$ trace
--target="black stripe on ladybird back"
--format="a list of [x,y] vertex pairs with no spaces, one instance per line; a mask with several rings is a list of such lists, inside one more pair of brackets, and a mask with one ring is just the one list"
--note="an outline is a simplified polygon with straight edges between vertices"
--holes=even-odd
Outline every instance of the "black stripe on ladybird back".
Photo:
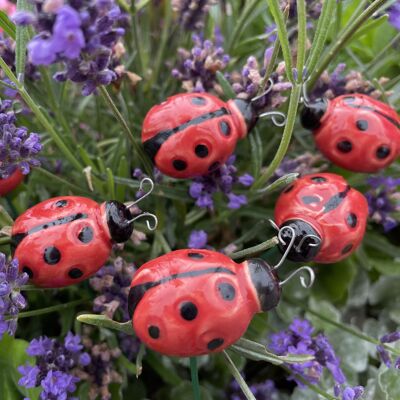
[[348,185],[345,190],[336,194],[329,199],[325,204],[323,212],[326,213],[338,207],[345,198],[350,190],[352,188]]
[[220,267],[213,267],[202,269],[189,271],[170,275],[157,281],[147,282],[131,287],[129,294],[128,301],[128,309],[130,317],[132,317],[137,306],[147,291],[152,288],[156,287],[176,279],[191,278],[200,276],[208,274],[220,273],[225,274],[235,275],[235,272],[227,268],[219,266]]
[[151,158],[153,162],[159,150],[164,142],[170,137],[184,130],[190,126],[197,125],[209,120],[230,114],[229,110],[223,107],[219,109],[208,113],[203,114],[188,121],[174,128],[167,130],[158,132],[155,136],[148,140],[144,142],[144,148],[146,152]]

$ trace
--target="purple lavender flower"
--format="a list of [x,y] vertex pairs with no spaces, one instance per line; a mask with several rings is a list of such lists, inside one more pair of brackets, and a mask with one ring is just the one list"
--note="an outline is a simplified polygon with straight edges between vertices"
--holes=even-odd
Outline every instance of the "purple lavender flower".
[[199,249],[206,248],[207,246],[208,235],[207,234],[204,230],[193,230],[190,234],[188,242],[188,248]]
[[392,5],[389,9],[389,22],[398,30],[400,30],[400,1],[398,0],[397,2]]
[[65,1],[62,5],[58,2],[44,2],[40,0],[36,2],[35,26],[38,33],[28,44],[28,58],[35,65],[49,65],[57,63],[64,63],[65,69],[54,74],[54,79],[58,81],[70,80],[76,83],[82,84],[82,95],[88,95],[94,92],[99,85],[107,85],[118,78],[118,58],[123,52],[115,50],[118,41],[124,34],[128,19],[127,15],[122,13],[114,0],[92,2],[88,0],[77,1]]
[[3,334],[7,333],[10,335],[14,335],[17,327],[18,314],[20,310],[25,308],[27,304],[25,297],[20,292],[22,286],[27,283],[29,276],[25,273],[19,274],[18,269],[18,260],[14,259],[9,262],[6,261],[6,256],[2,253],[0,253],[0,341],[2,338]]
[[192,39],[194,43],[194,47],[190,51],[181,48],[177,51],[180,59],[179,63],[172,71],[172,76],[176,79],[182,82],[183,89],[188,92],[207,92],[214,89],[217,93],[221,93],[216,77],[216,72],[225,69],[229,62],[230,58],[224,51],[221,45],[215,44],[210,40],[204,40],[201,35],[193,34]]
[[204,20],[210,9],[213,4],[217,4],[215,0],[172,0],[171,3],[173,10],[178,13],[178,24],[182,26],[185,29],[190,31],[197,30],[201,30],[204,26]]
[[[388,343],[393,343],[400,340],[400,331],[396,331],[384,335],[380,338],[380,342],[381,344],[376,347],[377,352],[380,359],[382,363],[383,363],[389,368],[393,367],[392,366],[392,358],[389,352],[385,349],[386,348],[382,345]],[[394,364],[393,364],[395,368],[399,368],[400,362],[400,358],[396,360],[395,360]]]
[[[279,393],[273,381],[269,379],[263,382],[255,383],[250,384],[249,387],[254,396],[258,400],[279,400]],[[236,380],[232,380],[229,386],[227,399],[232,400],[245,400],[246,398],[243,393],[239,385]]]
[[235,155],[231,155],[225,164],[213,171],[209,175],[201,177],[194,178],[189,189],[189,195],[196,200],[196,205],[201,208],[214,209],[214,202],[213,198],[216,193],[220,191],[228,198],[228,208],[235,209],[239,208],[243,205],[247,204],[247,198],[244,194],[238,195],[233,193],[234,184],[240,184],[246,187],[250,186],[254,182],[254,178],[250,174],[246,173],[240,176],[237,176],[237,169],[234,165],[236,157]]
[[367,199],[369,207],[369,217],[375,222],[382,225],[386,233],[396,227],[399,223],[399,221],[395,216],[400,210],[400,178],[396,178],[383,176],[375,176],[373,177],[367,178],[367,182],[371,188],[365,195]]
[[73,399],[69,396],[76,390],[76,383],[81,380],[75,375],[75,368],[81,368],[88,367],[91,361],[90,355],[82,350],[83,348],[80,337],[69,332],[62,343],[56,340],[46,337],[42,337],[32,340],[26,351],[29,356],[36,357],[36,365],[31,365],[27,364],[18,367],[18,370],[22,376],[19,381],[19,385],[28,388],[38,387],[41,386],[42,390],[40,398],[44,400],[63,399]]
[[18,167],[24,175],[29,174],[31,166],[39,166],[40,162],[34,157],[39,153],[42,148],[39,135],[35,133],[28,133],[28,129],[22,126],[16,126],[16,116],[12,109],[12,100],[4,100],[0,102],[0,176],[7,179]]

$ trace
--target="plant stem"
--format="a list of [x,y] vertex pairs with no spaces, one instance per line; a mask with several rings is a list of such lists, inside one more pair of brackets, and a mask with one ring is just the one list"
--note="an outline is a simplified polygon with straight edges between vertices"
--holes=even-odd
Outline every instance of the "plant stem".
[[257,400],[253,394],[245,381],[239,371],[230,357],[226,351],[224,349],[223,354],[223,355],[226,361],[227,361],[227,365],[229,370],[239,385],[241,389],[247,400]]
[[104,328],[120,331],[128,335],[134,335],[133,327],[132,326],[132,322],[130,321],[123,323],[118,322],[113,320],[109,318],[104,315],[90,314],[82,314],[77,316],[77,320],[80,322],[99,327]]
[[11,237],[7,236],[3,237],[0,237],[0,245],[9,245],[11,242]]
[[127,123],[114,102],[107,90],[104,86],[100,86],[99,91],[102,97],[109,107],[120,124],[126,136],[131,143],[147,174],[151,177],[153,173],[151,165],[148,158],[144,153],[142,149],[138,144],[135,139]]
[[234,260],[248,258],[248,257],[256,255],[277,245],[279,242],[277,237],[273,237],[273,238],[261,243],[261,244],[242,250],[234,253],[230,254],[230,258]]
[[190,357],[191,378],[193,390],[194,400],[201,400],[199,382],[198,374],[197,357]]
[[252,188],[252,190],[258,189],[262,187],[270,178],[281,163],[288,149],[291,139],[296,118],[301,92],[301,84],[295,84],[292,90],[290,97],[286,123],[282,137],[281,142],[273,160],[271,162],[269,166],[261,175],[255,183]]
[[41,315],[54,312],[61,311],[66,309],[75,307],[76,306],[84,303],[88,301],[88,299],[79,299],[81,300],[77,300],[66,303],[56,305],[40,309],[24,312],[19,313],[18,317],[19,319],[24,318]]
[[306,26],[306,7],[305,0],[297,0],[298,27],[298,34],[297,55],[297,59],[296,68],[298,73],[297,82],[301,83],[303,79],[303,69],[305,64],[306,48],[307,35]]
[[337,55],[340,50],[347,44],[354,34],[362,25],[366,21],[387,1],[385,0],[376,0],[357,17],[353,20],[336,40],[331,48],[319,64],[319,66],[314,73],[311,78],[308,86],[311,88],[313,87],[317,80],[323,72]]

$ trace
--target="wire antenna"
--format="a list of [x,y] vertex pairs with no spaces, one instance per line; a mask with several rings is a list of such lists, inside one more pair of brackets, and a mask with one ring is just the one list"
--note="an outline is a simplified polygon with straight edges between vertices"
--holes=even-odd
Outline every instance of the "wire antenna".
[[[259,115],[258,118],[267,118],[271,117],[272,120],[274,124],[275,125],[279,127],[285,126],[286,124],[286,114],[283,113],[278,111],[269,111]],[[279,120],[278,118],[279,116]]]
[[[154,231],[157,228],[158,224],[158,219],[156,215],[148,212],[143,212],[135,217],[129,221],[129,224],[131,224],[141,218],[146,217],[150,217],[146,219],[146,223],[147,227],[150,231]],[[153,224],[150,223],[150,220],[153,220]]]
[[262,94],[258,95],[251,99],[251,101],[252,103],[257,101],[265,96],[272,91],[273,86],[274,84],[274,82],[271,77],[268,81],[269,85]]
[[[154,189],[154,183],[151,178],[145,177],[140,181],[139,192],[143,192],[143,193],[138,199],[127,204],[126,205],[127,208],[131,208],[135,205],[142,201],[152,193]],[[145,191],[144,190],[145,183],[151,184],[149,190]]]
[[308,266],[304,266],[296,270],[291,274],[284,280],[279,283],[280,288],[281,287],[286,284],[296,276],[303,273],[303,272],[307,272],[307,281],[306,278],[302,275],[300,275],[300,282],[302,286],[303,287],[307,289],[311,288],[315,280],[315,274],[313,270]]

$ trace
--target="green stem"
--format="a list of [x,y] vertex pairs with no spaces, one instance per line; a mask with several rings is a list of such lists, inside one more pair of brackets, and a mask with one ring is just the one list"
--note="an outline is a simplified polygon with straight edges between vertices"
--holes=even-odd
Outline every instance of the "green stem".
[[224,349],[223,354],[223,355],[226,361],[227,361],[227,365],[229,370],[239,385],[241,389],[247,400],[257,400],[253,394],[250,389],[232,360],[226,351]]
[[11,242],[11,237],[7,236],[3,237],[0,237],[0,245],[9,245]]
[[301,83],[303,79],[303,69],[305,64],[306,46],[307,37],[306,24],[306,7],[305,0],[297,0],[298,27],[297,55],[297,61],[296,66],[298,74],[297,81],[299,83]]
[[400,351],[386,344],[383,344],[378,340],[362,333],[355,329],[349,326],[339,322],[333,320],[313,310],[306,308],[306,311],[322,320],[326,322],[363,340],[372,344],[377,345],[375,346],[381,345],[387,350],[391,352],[397,356],[400,356]]
[[136,377],[138,378],[141,374],[143,370],[143,360],[146,350],[145,345],[142,343],[140,343],[139,351],[138,351],[136,359],[136,369],[137,367]]
[[120,112],[117,107],[106,88],[104,86],[100,86],[99,91],[102,97],[106,103],[110,108],[116,118],[120,124],[126,136],[131,143],[147,174],[152,176],[152,168],[147,156],[144,153],[142,149],[138,144],[135,139],[126,121]]
[[385,0],[376,0],[357,17],[353,20],[336,40],[332,47],[328,52],[322,59],[318,67],[310,80],[309,85],[310,88],[313,87],[317,80],[320,76],[325,70],[343,47],[347,44],[355,33],[362,25],[366,21],[387,1]]
[[230,254],[230,258],[234,260],[247,258],[256,255],[277,245],[279,242],[277,237],[268,240],[260,244],[240,251]]
[[201,400],[200,392],[199,379],[198,374],[197,357],[191,357],[190,360],[191,378],[193,390],[194,400]]
[[19,313],[18,317],[19,319],[24,318],[41,315],[65,310],[69,308],[72,308],[76,306],[84,303],[88,301],[88,299],[82,299],[78,300],[65,303],[40,309],[29,311]]
[[77,316],[77,320],[80,322],[99,327],[104,328],[120,331],[128,335],[134,335],[133,327],[132,326],[132,322],[130,321],[124,323],[120,323],[111,319],[105,315],[89,314],[82,314]]
[[0,216],[3,221],[11,226],[12,225],[14,224],[14,220],[13,219],[6,210],[3,206],[0,206]]
[[290,98],[287,116],[287,119],[283,134],[280,145],[274,158],[271,162],[269,166],[260,176],[253,186],[252,190],[261,188],[270,178],[281,163],[288,149],[291,139],[296,118],[301,92],[301,84],[295,84],[292,90]]

